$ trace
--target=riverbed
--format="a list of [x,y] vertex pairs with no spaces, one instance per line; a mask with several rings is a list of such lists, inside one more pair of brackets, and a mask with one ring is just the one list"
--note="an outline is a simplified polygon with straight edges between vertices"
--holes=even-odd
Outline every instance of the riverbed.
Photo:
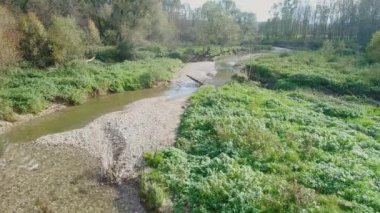
[[[0,209],[5,212],[145,212],[138,195],[138,170],[141,166],[141,155],[145,152],[173,145],[175,141],[175,130],[179,123],[180,116],[185,107],[187,98],[198,89],[199,85],[185,76],[189,74],[207,84],[222,85],[229,81],[234,73],[239,71],[237,64],[241,59],[240,55],[219,58],[216,63],[212,62],[203,62],[187,64],[179,73],[170,86],[99,97],[79,106],[65,108],[58,112],[37,118],[17,126],[7,133],[1,136],[1,140],[6,143],[0,153]],[[110,181],[109,177],[105,177],[111,170],[114,180]],[[132,142],[136,146],[129,146]]]

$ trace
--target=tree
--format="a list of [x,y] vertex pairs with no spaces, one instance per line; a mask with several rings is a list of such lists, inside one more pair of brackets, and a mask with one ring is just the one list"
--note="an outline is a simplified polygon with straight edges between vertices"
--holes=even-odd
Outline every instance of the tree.
[[366,54],[369,61],[373,63],[374,62],[380,62],[380,31],[377,31],[377,32],[373,34],[372,39],[369,44],[367,48],[367,52]]
[[319,0],[313,7],[308,1],[292,0],[283,0],[283,3],[274,6],[272,18],[259,29],[269,38],[292,40],[302,39],[303,40],[309,39],[320,40],[328,39],[333,40],[356,41],[363,45],[367,44],[371,38],[371,36],[376,30],[380,29],[380,0]]
[[239,27],[231,15],[226,12],[221,5],[211,1],[205,3],[202,7],[200,12],[201,14],[200,24],[198,25],[199,31],[198,38],[201,43],[206,43],[222,45],[230,43],[237,40],[239,36],[238,36],[240,31]]
[[86,49],[83,41],[84,33],[79,27],[76,23],[75,19],[71,17],[66,17],[68,18],[56,16],[53,18],[51,26],[49,27],[48,34],[49,41],[51,42],[52,48],[52,54],[53,58],[56,63],[64,63],[76,59],[83,57]]
[[19,60],[18,43],[20,38],[20,34],[17,29],[17,25],[15,17],[13,16],[7,8],[3,7],[0,4],[0,18],[1,16],[0,23],[0,64],[7,65],[13,64]]
[[20,42],[20,49],[25,60],[30,62],[34,65],[38,67],[45,67],[52,64],[51,52],[52,53],[50,45],[48,40],[47,33],[43,25],[35,14],[30,11],[28,14],[21,17],[19,23],[19,29],[24,34]]
[[100,44],[101,42],[99,31],[94,22],[92,19],[89,19],[88,22],[88,27],[87,25],[88,33],[88,38],[90,42],[91,43],[96,44]]

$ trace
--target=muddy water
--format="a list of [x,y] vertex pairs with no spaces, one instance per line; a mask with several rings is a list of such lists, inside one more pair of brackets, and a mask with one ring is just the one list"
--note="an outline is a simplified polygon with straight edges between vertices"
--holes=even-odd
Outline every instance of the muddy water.
[[[28,142],[45,135],[80,128],[100,116],[107,113],[120,110],[126,105],[137,100],[164,95],[175,98],[191,94],[197,90],[197,84],[190,80],[179,85],[174,85],[170,87],[130,92],[96,98],[82,105],[65,109],[59,112],[42,117],[16,127],[9,132],[1,136],[1,140],[8,143],[0,152],[0,206],[1,212],[144,212],[142,208],[137,208],[136,202],[140,202],[138,198],[138,185],[135,183],[122,186],[114,186],[104,183],[100,174],[98,160],[70,147],[60,147],[59,151],[40,145],[32,145]],[[218,72],[209,83],[216,85],[221,85],[229,81],[236,69],[236,64],[240,57],[236,56],[230,56],[219,59],[216,64]]]

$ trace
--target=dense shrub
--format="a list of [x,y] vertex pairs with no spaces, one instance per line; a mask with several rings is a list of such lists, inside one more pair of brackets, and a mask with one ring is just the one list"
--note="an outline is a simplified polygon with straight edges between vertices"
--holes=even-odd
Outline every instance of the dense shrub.
[[84,37],[84,33],[79,27],[76,23],[75,19],[70,17],[64,18],[66,17],[62,17],[54,16],[51,25],[49,26],[48,35],[49,40],[52,46],[52,55],[55,62],[61,64],[75,59],[79,59],[83,57],[85,52]]
[[368,58],[370,62],[380,62],[380,31],[379,31],[375,33],[374,32],[372,39],[367,48],[367,58]]
[[17,23],[16,19],[11,12],[8,11],[8,9],[0,5],[0,18],[1,16],[0,23],[0,65],[11,65],[15,63],[20,59],[20,55],[18,49],[18,45],[20,38],[20,33],[17,28]]
[[118,44],[117,49],[118,53],[117,54],[117,58],[119,61],[130,60],[134,59],[135,57],[136,52],[135,51],[135,47],[133,43],[129,41],[123,41]]
[[116,47],[111,46],[107,46],[100,49],[96,54],[96,59],[100,60],[100,61],[109,63],[113,62],[117,62],[118,60],[118,51]]
[[35,14],[30,12],[22,17],[20,19],[19,27],[21,32],[24,34],[20,42],[20,49],[22,52],[23,58],[31,63],[35,66],[40,67],[45,67],[51,65],[53,62],[52,55],[52,50],[49,43],[47,33],[43,25]]
[[117,45],[117,44],[119,40],[119,35],[117,31],[109,29],[104,32],[103,38],[104,38],[103,40],[106,45]]
[[[170,195],[173,212],[351,212],[380,212],[379,175],[380,162],[378,156],[380,152],[380,140],[379,133],[373,134],[373,131],[380,132],[380,110],[375,106],[351,102],[323,95],[315,95],[302,92],[285,92],[273,91],[252,86],[233,83],[222,88],[204,87],[191,98],[191,102],[182,119],[176,146],[157,153],[147,155],[146,161],[151,168],[146,171],[142,179],[142,192],[148,203],[159,201],[164,197]],[[157,209],[162,202],[155,202],[149,207]]]

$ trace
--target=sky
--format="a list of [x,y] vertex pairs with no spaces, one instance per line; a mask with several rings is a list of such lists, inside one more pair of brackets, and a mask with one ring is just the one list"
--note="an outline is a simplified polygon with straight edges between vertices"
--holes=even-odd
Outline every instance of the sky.
[[[243,11],[250,12],[254,12],[257,16],[258,21],[266,21],[270,16],[269,12],[274,3],[282,2],[282,0],[234,0],[238,8]],[[200,7],[201,5],[207,1],[208,0],[181,0],[182,3],[188,3],[190,4],[192,8]]]

